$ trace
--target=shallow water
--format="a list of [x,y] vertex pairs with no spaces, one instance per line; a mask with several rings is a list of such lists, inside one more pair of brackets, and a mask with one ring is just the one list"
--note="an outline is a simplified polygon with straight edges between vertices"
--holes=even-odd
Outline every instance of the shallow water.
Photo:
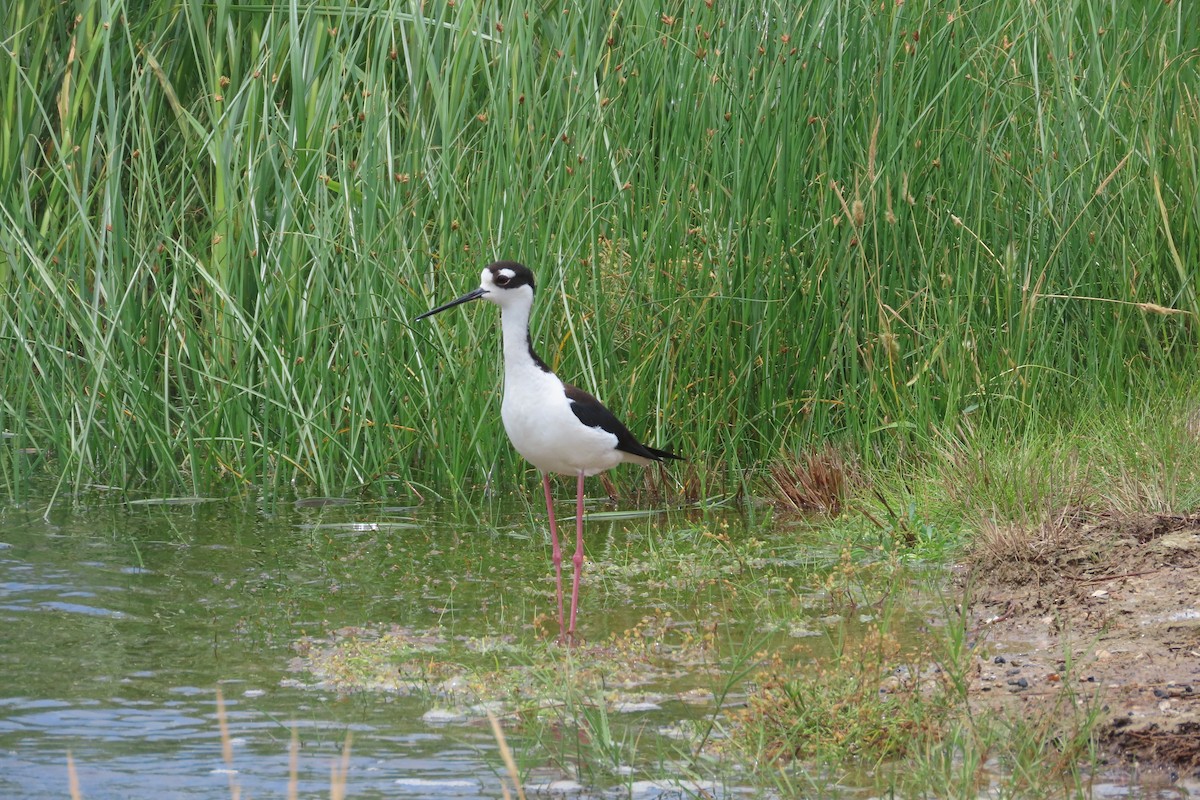
[[[347,788],[351,797],[499,797],[502,762],[488,725],[479,713],[450,714],[446,725],[435,722],[447,699],[428,692],[380,691],[345,693],[309,671],[297,642],[333,643],[346,631],[402,629],[433,636],[446,647],[495,640],[552,649],[534,628],[551,611],[553,588],[543,517],[524,505],[492,506],[479,511],[312,502],[265,511],[225,501],[122,505],[42,519],[39,509],[7,510],[0,526],[0,797],[68,797],[67,752],[71,752],[85,797],[229,798],[231,775],[246,797],[286,796],[291,731],[298,731],[300,793],[308,796],[329,791],[331,766],[352,732]],[[793,530],[764,535],[760,526],[738,515],[657,514],[628,517],[598,513],[587,527],[588,567],[581,597],[580,628],[587,641],[598,642],[652,617],[685,631],[706,625],[730,644],[772,634],[765,609],[787,586],[835,563],[838,555]],[[608,777],[573,775],[572,766],[513,739],[532,783],[579,777],[594,795],[667,796],[655,782],[672,773],[670,748],[645,747],[643,735],[671,740],[671,726],[712,715],[713,707],[678,701],[681,691],[721,689],[719,670],[694,668],[653,677],[638,692],[657,692],[651,705],[619,704],[614,727],[632,730],[647,758],[621,765]],[[798,612],[791,634],[820,647],[820,603]],[[219,685],[225,698],[233,747],[232,771],[223,761],[214,689]],[[730,594],[731,576],[743,592]]]

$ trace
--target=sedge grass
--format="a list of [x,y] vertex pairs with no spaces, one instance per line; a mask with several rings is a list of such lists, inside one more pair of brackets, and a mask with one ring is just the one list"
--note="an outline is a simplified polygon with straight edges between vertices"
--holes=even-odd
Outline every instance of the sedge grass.
[[555,9],[482,0],[425,6],[381,0],[292,6],[247,2],[74,6],[13,0],[0,29],[0,378],[0,483],[16,494],[40,477],[71,493],[99,484],[191,495],[222,488],[424,495],[516,484],[524,469],[495,418],[499,351],[492,308],[413,328],[415,314],[474,285],[481,265],[502,256],[533,265],[541,291],[533,336],[550,365],[604,399],[651,443],[672,446],[699,463],[702,496],[744,487],[768,461],[823,437],[851,438],[868,457],[930,446],[931,432],[971,421],[1001,430],[1072,414],[1080,395],[1122,396],[1149,376],[1195,370],[1200,169],[1199,33],[1180,4],[890,3],[567,4]]

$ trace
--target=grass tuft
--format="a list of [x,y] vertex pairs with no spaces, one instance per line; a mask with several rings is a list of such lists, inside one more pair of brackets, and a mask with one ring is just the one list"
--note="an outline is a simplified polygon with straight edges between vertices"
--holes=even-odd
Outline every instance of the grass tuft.
[[741,740],[756,749],[755,759],[817,761],[845,764],[856,760],[871,765],[886,759],[896,759],[920,751],[941,735],[948,703],[944,694],[919,666],[898,671],[896,664],[903,651],[896,636],[878,630],[842,650],[829,662],[814,670],[789,668],[778,654],[773,655],[746,707],[733,716]]
[[790,462],[779,459],[768,467],[772,488],[771,495],[777,504],[794,511],[824,513],[834,517],[841,513],[849,494],[862,480],[853,456],[847,455],[846,451],[827,444],[819,448],[807,450]]

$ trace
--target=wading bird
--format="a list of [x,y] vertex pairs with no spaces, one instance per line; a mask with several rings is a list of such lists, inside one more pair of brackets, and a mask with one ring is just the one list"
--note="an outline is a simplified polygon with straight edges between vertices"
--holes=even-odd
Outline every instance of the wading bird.
[[[499,260],[483,269],[479,288],[419,316],[419,320],[476,299],[485,299],[500,306],[504,365],[504,384],[501,415],[507,435],[516,450],[542,473],[552,544],[552,557],[556,578],[558,616],[561,639],[573,640],[583,559],[583,495],[585,478],[626,462],[643,465],[682,457],[641,444],[619,420],[592,395],[559,379],[533,350],[529,327],[535,288],[534,275],[525,265]],[[576,546],[572,560],[574,566],[569,619],[565,628],[562,574],[562,553],[557,532],[550,482],[552,472],[576,477]]]

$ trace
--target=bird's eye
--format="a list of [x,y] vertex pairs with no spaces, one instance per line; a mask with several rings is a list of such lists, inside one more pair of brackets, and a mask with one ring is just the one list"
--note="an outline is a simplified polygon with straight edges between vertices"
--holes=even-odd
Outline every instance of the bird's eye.
[[494,283],[498,286],[503,287],[509,284],[510,280],[510,277],[504,274],[499,274],[494,277]]

